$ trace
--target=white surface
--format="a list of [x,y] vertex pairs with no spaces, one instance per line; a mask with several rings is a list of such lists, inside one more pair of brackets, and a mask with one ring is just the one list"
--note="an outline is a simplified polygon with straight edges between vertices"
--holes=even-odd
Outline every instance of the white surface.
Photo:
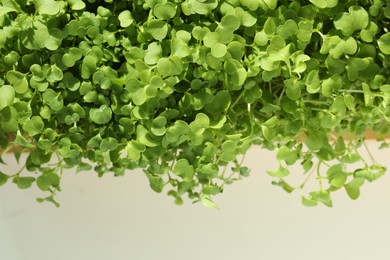
[[[172,198],[152,192],[142,171],[130,172],[124,177],[115,178],[109,175],[99,179],[94,172],[74,173],[67,171],[62,182],[62,191],[57,198],[62,205],[59,209],[47,203],[39,204],[34,200],[43,194],[35,189],[20,191],[11,182],[0,188],[0,259],[9,260],[125,260],[185,259],[189,260],[214,259],[235,260],[239,259],[290,260],[327,260],[362,259],[390,260],[390,203],[389,174],[372,184],[365,184],[360,199],[352,202],[341,189],[334,197],[334,208],[321,207],[307,208],[301,205],[299,194],[289,194],[270,184],[271,179],[265,174],[265,170],[274,169],[275,159],[271,153],[253,147],[247,157],[246,163],[252,170],[251,176],[226,188],[223,194],[215,198],[221,210],[208,209],[199,204],[193,205],[187,202],[184,206],[174,206]],[[375,151],[375,156],[390,168],[388,157],[389,150]]]

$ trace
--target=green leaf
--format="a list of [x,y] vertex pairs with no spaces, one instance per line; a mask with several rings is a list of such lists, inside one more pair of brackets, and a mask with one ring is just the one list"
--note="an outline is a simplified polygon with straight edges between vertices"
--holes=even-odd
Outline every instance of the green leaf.
[[347,179],[347,175],[344,173],[341,173],[337,174],[331,179],[329,183],[333,186],[339,188],[343,187],[343,186],[345,183]]
[[359,30],[366,28],[369,23],[369,17],[367,12],[363,7],[354,5],[355,6],[351,6],[348,10],[348,14],[347,12],[345,12],[335,17],[334,24],[335,28],[342,31],[342,32],[345,36],[349,36],[353,34],[354,31]]
[[51,185],[50,180],[46,175],[42,175],[37,178],[36,183],[40,190],[45,191],[49,190],[49,189]]
[[277,6],[277,0],[263,0],[263,1],[269,9],[274,10]]
[[307,198],[303,196],[302,197],[302,204],[308,207],[312,207],[317,205],[318,204],[317,201],[311,198]]
[[225,44],[219,43],[215,43],[211,48],[211,53],[214,57],[219,58],[221,58],[226,55],[227,51],[227,46]]
[[344,54],[349,54],[351,55],[356,53],[358,48],[357,43],[355,39],[351,37],[350,37],[346,40],[342,39],[341,41],[337,43],[335,47],[332,48],[329,52],[333,58],[338,59]]
[[56,174],[53,172],[47,172],[49,173],[45,173],[37,178],[36,183],[40,190],[41,189],[43,191],[47,191],[51,187],[57,188],[59,186],[60,182],[60,177]]
[[49,82],[52,83],[59,81],[61,81],[63,78],[63,74],[62,70],[55,65],[52,65],[46,72],[46,77]]
[[246,6],[249,10],[254,11],[259,7],[259,3],[258,1],[246,0],[240,0],[240,3],[244,6]]
[[351,153],[349,154],[348,154],[340,158],[339,160],[344,163],[352,163],[350,164],[359,162],[363,159],[362,158],[359,154],[355,153]]
[[267,35],[264,31],[264,30],[261,31],[256,33],[254,40],[254,43],[257,45],[262,46],[266,46],[269,40]]
[[221,25],[226,28],[230,30],[230,31],[234,31],[238,29],[240,26],[240,22],[238,18],[236,16],[232,15],[225,15],[221,20]]
[[209,196],[201,196],[201,201],[203,205],[209,208],[218,209],[219,209],[217,205],[213,202]]
[[345,104],[349,110],[353,111],[354,112],[356,111],[355,108],[356,105],[354,97],[350,94],[345,94],[344,97]]
[[153,65],[157,63],[162,57],[162,49],[161,44],[160,44],[156,42],[151,42],[153,43],[149,44],[147,52],[144,58],[145,63],[149,65]]
[[97,68],[96,63],[97,65],[97,58],[91,55],[87,55],[83,60],[83,62],[81,68],[81,75],[83,79],[89,79],[95,72]]
[[204,15],[209,13],[218,6],[218,1],[216,0],[191,0],[190,3],[192,11],[198,14]]
[[92,168],[93,167],[89,164],[82,162],[81,161],[77,167],[76,171],[78,172],[83,171],[90,171]]
[[7,40],[7,37],[5,33],[1,28],[0,31],[0,49],[4,47]]
[[48,89],[44,91],[42,95],[44,103],[48,105],[51,109],[55,111],[59,111],[62,109],[64,101],[63,102],[63,97],[61,94],[61,92],[58,93],[51,89]]
[[204,35],[203,39],[204,45],[209,48],[212,48],[212,46],[218,43],[220,43],[220,34],[219,34],[215,32],[208,32]]
[[203,194],[208,195],[215,195],[221,193],[221,188],[217,186],[211,185],[205,185],[202,190]]
[[221,159],[226,162],[232,161],[236,158],[237,154],[237,144],[235,141],[231,140],[226,140],[222,145],[222,152]]
[[133,24],[134,20],[130,11],[128,10],[124,10],[126,11],[122,11],[118,16],[118,20],[120,21],[120,26],[124,28],[128,27]]
[[[245,27],[251,27],[255,25],[257,20],[256,16],[257,15],[252,12],[248,11],[244,11],[241,7],[236,7],[235,10],[235,15],[239,20],[242,26],[243,25]],[[268,2],[275,2],[275,0],[271,0]]]
[[14,141],[14,144],[17,146],[19,146],[31,149],[32,148],[36,147],[35,146],[27,141],[26,138],[21,135],[19,131],[18,130],[16,137]]
[[136,161],[140,159],[141,155],[141,153],[145,151],[146,149],[145,145],[137,141],[131,140],[133,141],[128,142],[128,143],[125,149],[129,159]]
[[317,70],[313,70],[307,75],[306,80],[306,84],[308,93],[312,94],[316,93],[320,91],[320,86],[321,82],[319,78],[319,73]]
[[288,193],[290,193],[294,191],[295,189],[289,185],[289,184],[282,179],[281,179],[277,182],[273,181],[272,184],[273,185],[281,187],[282,189]]
[[12,180],[18,185],[16,186],[20,189],[26,189],[31,187],[33,182],[35,182],[35,178],[33,177],[16,177]]
[[159,143],[149,131],[148,129],[141,125],[138,125],[136,129],[137,133],[137,140],[141,142],[143,144],[148,147],[154,147],[159,146]]
[[57,2],[53,0],[33,0],[35,7],[35,8],[39,14],[44,15],[53,16],[59,13],[61,8],[60,4]]
[[183,70],[183,66],[182,62],[180,58],[175,56],[171,56],[173,57],[166,58],[162,58],[158,60],[157,65],[157,69],[159,73],[163,76],[170,76],[179,75],[181,74]]
[[4,185],[8,180],[10,177],[7,175],[1,172],[0,173],[0,186]]
[[115,150],[118,146],[118,140],[114,138],[110,137],[103,139],[100,144],[100,148],[103,152],[108,151]]
[[152,189],[153,190],[158,193],[162,192],[163,189],[165,185],[164,180],[162,178],[158,176],[154,176],[150,174],[147,174],[149,181],[150,186]]
[[7,72],[6,77],[8,81],[13,87],[16,93],[21,94],[25,93],[28,89],[29,84],[28,83],[26,76],[26,75],[20,72],[12,70],[11,70]]
[[15,96],[15,91],[13,87],[9,85],[5,85],[0,87],[0,110],[8,106],[10,106],[13,104]]
[[49,33],[48,28],[44,27],[42,28],[40,28],[34,32],[34,39],[39,48],[41,49],[45,48],[45,44],[47,39],[50,37]]
[[174,174],[183,178],[183,180],[189,182],[193,179],[195,172],[193,166],[189,164],[188,160],[183,158],[184,159],[179,159],[176,163],[173,169]]
[[207,34],[210,33],[210,29],[207,27],[205,27],[195,26],[192,30],[191,32],[194,38],[199,41],[202,41]]
[[286,87],[286,94],[289,99],[293,100],[297,100],[300,98],[301,94],[301,84],[296,80],[292,78],[284,81],[284,83]]
[[329,191],[322,190],[318,191],[310,192],[310,196],[315,200],[321,202],[325,205],[329,207],[332,207],[332,203]]
[[57,50],[61,45],[63,38],[62,32],[60,29],[56,28],[51,28],[48,30],[45,28],[41,28],[37,31],[36,35],[36,39],[39,44],[41,48],[46,48],[52,51]]
[[284,24],[277,27],[276,33],[286,39],[292,36],[292,35],[296,35],[298,31],[298,26],[296,22],[292,20],[287,20]]
[[354,175],[357,177],[362,178],[370,182],[371,182],[379,178],[386,173],[386,168],[382,166],[377,165],[373,165],[367,168],[359,169],[357,169],[354,173]]
[[23,130],[27,132],[29,136],[34,136],[42,133],[43,130],[45,125],[41,117],[39,116],[33,116],[31,119],[24,124],[23,125]]
[[329,167],[326,173],[327,177],[330,179],[334,178],[337,175],[341,173],[344,173],[344,164],[340,163],[339,164],[331,165],[333,166]]
[[166,131],[166,127],[165,126],[167,122],[167,120],[165,117],[159,116],[152,121],[151,131],[154,135],[159,136],[160,136],[164,135]]
[[168,31],[168,27],[166,22],[161,20],[156,19],[152,19],[147,22],[145,30],[148,33],[156,40],[161,41],[167,36]]
[[112,116],[112,111],[107,105],[103,105],[98,108],[92,108],[89,112],[90,117],[92,121],[93,122],[97,124],[105,124],[109,122],[111,120]]
[[210,121],[209,117],[205,114],[201,113],[198,113],[195,118],[195,119],[189,126],[190,130],[195,134],[198,135],[203,133],[205,129],[209,127]]
[[337,91],[340,87],[342,83],[342,78],[338,75],[332,75],[330,78],[323,80],[321,87],[321,91],[323,95],[327,97],[331,97],[333,94],[333,93]]
[[13,7],[5,6],[0,6],[0,17],[4,17],[7,14],[11,12],[18,12],[18,10]]
[[287,176],[291,173],[290,172],[288,169],[281,166],[276,170],[268,170],[267,172],[270,176],[275,177],[276,177],[282,178]]
[[86,5],[82,0],[68,0],[71,6],[71,9],[77,11],[79,11],[85,9]]
[[169,20],[173,18],[175,16],[176,12],[176,8],[174,4],[168,2],[166,3],[159,3],[154,6],[153,11],[154,15],[159,19],[164,20]]
[[[22,117],[23,113],[22,111],[18,112],[19,109],[20,111],[22,107],[17,107],[19,106],[14,105],[16,108],[9,106],[6,107],[1,110],[0,111],[0,128],[3,132],[7,133],[8,132],[13,132],[19,129],[18,119],[19,120],[21,121],[25,119],[23,118]],[[26,113],[26,117],[25,121],[30,115]]]
[[312,3],[319,8],[321,8],[322,9],[327,7],[327,3],[326,0],[310,0],[311,4]]
[[360,194],[360,188],[364,183],[364,179],[362,178],[354,178],[353,180],[348,183],[344,185],[344,187],[349,197],[354,200],[358,198]]
[[328,8],[332,8],[336,6],[338,2],[338,0],[310,0],[310,2],[314,4],[316,6],[321,9]]
[[378,39],[377,44],[378,42],[378,46],[381,52],[387,55],[390,55],[390,32],[384,34]]
[[370,21],[369,25],[364,29],[360,32],[360,36],[363,41],[368,42],[373,42],[377,33],[379,29],[376,23]]
[[285,161],[287,165],[291,165],[295,163],[298,159],[299,158],[297,153],[293,151],[292,151],[286,146],[282,146],[278,149],[277,154],[277,160],[280,161]]

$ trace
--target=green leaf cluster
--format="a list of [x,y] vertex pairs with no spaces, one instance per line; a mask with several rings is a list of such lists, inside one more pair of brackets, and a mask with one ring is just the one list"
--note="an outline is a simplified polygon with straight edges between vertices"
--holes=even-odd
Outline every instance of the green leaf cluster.
[[[358,197],[362,183],[374,181],[384,174],[385,169],[371,156],[367,159],[359,153],[365,148],[364,133],[368,128],[382,136],[390,133],[390,35],[388,24],[390,5],[385,0],[343,2],[335,0],[287,1],[265,0],[181,0],[112,1],[106,0],[29,0],[8,0],[0,2],[0,154],[12,150],[18,161],[22,152],[28,152],[28,158],[17,173],[0,173],[0,186],[11,180],[21,189],[35,185],[50,195],[37,200],[55,202],[54,195],[59,190],[63,167],[81,170],[94,169],[99,176],[110,173],[118,176],[136,168],[143,169],[152,189],[157,192],[167,191],[177,204],[183,204],[183,196],[215,208],[211,197],[222,192],[227,185],[250,174],[241,159],[252,144],[275,151],[278,168],[267,172],[276,179],[273,183],[289,192],[301,190],[303,205],[312,206],[321,203],[332,207],[331,193],[343,188],[352,200]],[[300,173],[290,171],[289,166],[302,165],[302,183],[297,186],[289,184],[289,176]],[[316,190],[306,187],[309,179],[319,184]],[[51,162],[54,154],[57,159],[56,163]]]

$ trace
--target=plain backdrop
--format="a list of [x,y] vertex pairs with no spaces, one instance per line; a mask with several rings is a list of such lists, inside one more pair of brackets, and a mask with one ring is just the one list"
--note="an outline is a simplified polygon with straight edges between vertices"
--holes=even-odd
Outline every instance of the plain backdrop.
[[[184,206],[175,206],[171,197],[153,192],[149,187],[147,179],[141,171],[128,172],[126,176],[116,178],[111,175],[106,175],[99,179],[94,172],[82,172],[66,171],[62,180],[62,192],[56,197],[61,204],[59,209],[48,203],[38,204],[35,199],[44,195],[38,189],[20,190],[11,182],[0,188],[0,259],[9,260],[127,260],[184,259],[188,260],[211,259],[235,260],[240,259],[289,260],[342,260],[346,259],[361,260],[365,259],[390,260],[390,176],[386,175],[376,182],[364,185],[360,198],[355,201],[350,200],[342,189],[333,196],[334,207],[330,208],[320,205],[311,209],[301,205],[299,193],[288,194],[278,187],[271,185],[272,178],[266,175],[266,170],[274,169],[277,164],[273,153],[255,147],[249,150],[245,164],[252,169],[250,177],[226,187],[224,193],[214,198],[221,210],[208,209],[200,204],[192,204],[187,201]],[[377,160],[390,167],[389,150],[378,150],[375,143],[369,143]],[[17,170],[20,166],[16,165],[9,156],[10,165],[1,167]],[[296,170],[291,174],[302,174]]]

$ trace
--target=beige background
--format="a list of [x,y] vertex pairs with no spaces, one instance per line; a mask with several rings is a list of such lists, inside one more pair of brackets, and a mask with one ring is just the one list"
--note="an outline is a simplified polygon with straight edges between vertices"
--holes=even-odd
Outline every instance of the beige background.
[[[62,205],[58,209],[49,204],[37,204],[34,199],[43,194],[36,189],[19,191],[12,182],[0,188],[0,259],[11,260],[108,260],[125,260],[185,259],[189,260],[210,259],[234,260],[238,259],[291,260],[317,260],[365,259],[390,260],[390,174],[385,176],[377,182],[363,186],[361,197],[356,201],[351,201],[342,190],[335,194],[333,208],[324,207],[308,208],[301,205],[298,193],[289,194],[270,184],[271,180],[264,171],[275,168],[274,154],[255,147],[248,154],[246,164],[253,169],[250,177],[226,188],[223,194],[215,199],[222,210],[214,210],[188,203],[180,207],[174,205],[172,199],[162,194],[157,194],[150,190],[147,180],[141,171],[129,172],[126,177],[116,178],[106,175],[100,179],[92,172],[74,173],[68,170],[63,178],[62,191],[57,198]],[[389,150],[373,150],[376,157],[390,168]],[[16,170],[19,166],[12,164],[4,168],[12,167]],[[369,143],[374,148],[376,143]]]

